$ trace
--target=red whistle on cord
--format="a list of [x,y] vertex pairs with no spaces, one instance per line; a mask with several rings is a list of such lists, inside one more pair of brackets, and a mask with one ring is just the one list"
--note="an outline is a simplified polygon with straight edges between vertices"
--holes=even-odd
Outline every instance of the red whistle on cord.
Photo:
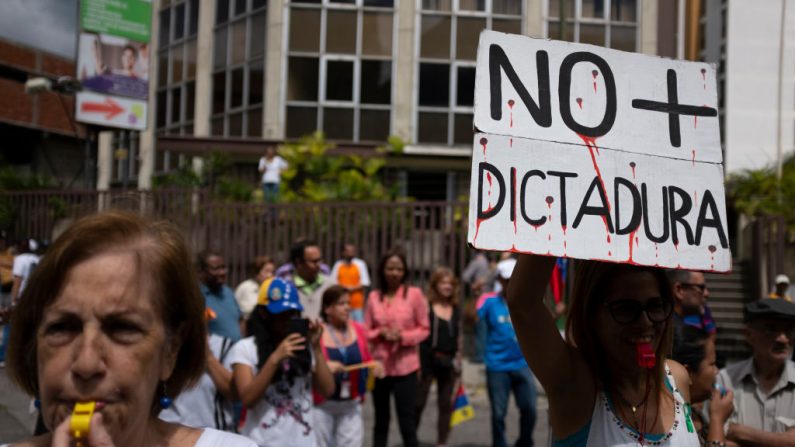
[[651,343],[646,342],[636,343],[636,360],[638,365],[642,368],[650,369],[654,367],[656,363],[656,358],[655,353],[652,347]]

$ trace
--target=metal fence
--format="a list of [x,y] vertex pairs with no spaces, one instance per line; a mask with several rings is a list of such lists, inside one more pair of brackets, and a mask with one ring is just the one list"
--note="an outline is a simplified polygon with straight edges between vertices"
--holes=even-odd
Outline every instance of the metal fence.
[[206,190],[167,189],[151,191],[46,191],[0,192],[0,217],[8,228],[11,239],[32,237],[42,240],[54,240],[69,223],[82,216],[107,209],[127,210],[155,219],[167,219],[181,228],[195,252],[205,249],[211,249],[223,255],[229,268],[229,283],[234,285],[246,277],[248,264],[258,255],[269,255],[279,263],[287,261],[290,244],[300,237],[312,239],[321,247],[325,262],[330,264],[339,256],[343,242],[356,244],[360,255],[374,271],[382,254],[392,249],[401,249],[406,255],[414,284],[425,284],[433,268],[440,265],[448,266],[460,273],[469,257],[466,244],[467,204],[463,202],[383,202],[311,203],[267,205],[228,202],[215,198]]

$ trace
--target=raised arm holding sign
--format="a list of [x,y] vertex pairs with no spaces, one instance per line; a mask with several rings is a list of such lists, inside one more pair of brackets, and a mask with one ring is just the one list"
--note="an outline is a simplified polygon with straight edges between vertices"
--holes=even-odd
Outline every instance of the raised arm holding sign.
[[[481,35],[477,63],[472,178],[468,241],[477,248],[522,253],[508,287],[507,298],[516,334],[528,363],[548,393],[553,445],[629,446],[646,445],[697,446],[701,444],[689,416],[688,374],[680,364],[664,359],[670,350],[673,298],[663,267],[728,271],[731,259],[727,237],[714,68],[704,64],[669,60],[595,47],[484,31]],[[566,339],[562,339],[542,300],[557,255],[583,259],[576,267]],[[708,440],[725,441],[718,429]]]

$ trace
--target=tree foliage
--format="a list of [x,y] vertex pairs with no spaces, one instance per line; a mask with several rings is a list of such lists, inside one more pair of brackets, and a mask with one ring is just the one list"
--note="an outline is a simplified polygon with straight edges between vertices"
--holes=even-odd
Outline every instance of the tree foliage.
[[749,216],[784,216],[790,231],[795,233],[795,154],[791,154],[784,162],[782,179],[778,180],[775,167],[744,171],[740,173],[729,175],[726,182],[728,199],[732,202],[738,211]]
[[[395,191],[384,186],[380,174],[385,164],[384,157],[367,158],[354,155],[329,155],[328,151],[335,146],[326,141],[323,133],[319,131],[304,137],[297,142],[280,146],[279,153],[288,163],[289,167],[282,175],[281,199],[289,202],[350,201],[387,200],[395,197]],[[377,152],[401,152],[403,144],[398,137],[390,137],[388,145]]]

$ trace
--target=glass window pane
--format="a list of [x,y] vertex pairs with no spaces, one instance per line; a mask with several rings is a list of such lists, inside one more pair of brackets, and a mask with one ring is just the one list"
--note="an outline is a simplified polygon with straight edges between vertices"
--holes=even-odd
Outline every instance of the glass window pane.
[[425,143],[432,143],[447,144],[448,121],[448,117],[447,113],[442,113],[420,112],[418,119],[418,142]]
[[357,21],[356,12],[328,10],[327,15],[326,51],[332,53],[355,54],[356,50],[356,43]]
[[186,94],[185,105],[185,120],[189,121],[194,119],[195,97],[195,82],[188,82],[185,87]]
[[185,20],[186,6],[184,2],[176,7],[175,11],[174,24],[174,31],[173,35],[175,40],[179,40],[184,36],[185,32]]
[[181,82],[183,78],[184,54],[184,49],[183,45],[179,45],[172,48],[170,52],[170,57],[172,65],[171,74],[171,82]]
[[165,86],[168,82],[168,55],[167,51],[162,51],[159,53],[158,72],[158,86]]
[[223,27],[215,32],[214,49],[214,68],[221,68],[227,66],[227,28]]
[[267,5],[267,0],[252,0],[252,8],[255,10],[259,8],[263,7]]
[[264,68],[262,60],[252,62],[249,66],[249,100],[248,104],[250,105],[262,103],[263,99],[264,79]]
[[254,57],[262,55],[264,52],[265,46],[267,18],[266,11],[251,16],[250,57]]
[[605,46],[606,44],[605,25],[600,25],[586,24],[580,23],[580,29],[579,42],[584,43]]
[[229,0],[218,0],[216,6],[216,24],[221,24],[227,22],[229,17]]
[[474,133],[473,128],[473,114],[455,114],[454,123],[454,144],[459,145],[467,145],[471,147]]
[[[493,13],[500,14],[521,15],[522,8],[521,4],[522,4],[521,0],[493,0]],[[550,3],[556,2],[560,0],[550,0]],[[552,7],[551,3],[550,8]]]
[[314,107],[297,107],[287,106],[285,131],[287,138],[299,138],[303,136],[312,134],[317,129],[317,109]]
[[326,99],[330,100],[353,101],[353,61],[328,61],[326,68]]
[[193,124],[187,124],[189,125],[183,126],[182,130],[182,134],[185,135],[193,135],[194,133],[194,131]]
[[422,0],[422,10],[445,11],[451,11],[451,6],[452,0]]
[[363,2],[363,6],[392,8],[394,5],[394,0],[364,0]]
[[211,124],[211,131],[212,135],[217,136],[224,136],[224,116],[220,116],[212,119]]
[[389,61],[373,60],[362,60],[361,64],[360,93],[360,102],[372,104],[390,104],[391,100],[391,91],[392,63]]
[[243,121],[243,112],[238,113],[230,114],[228,120],[229,130],[228,137],[242,137]]
[[170,124],[176,123],[180,122],[181,112],[181,87],[178,87],[171,90],[171,119]]
[[459,0],[459,9],[466,11],[485,11],[485,0]]
[[424,106],[430,106],[449,107],[449,64],[442,64],[420,63],[419,86],[419,105]]
[[244,77],[244,72],[242,67],[236,69],[231,72],[231,84],[230,88],[231,92],[230,103],[230,108],[235,108],[239,107],[243,105]]
[[389,135],[390,125],[390,112],[385,110],[370,110],[362,109],[360,112],[360,134],[359,141],[365,141],[382,142],[386,141]]
[[561,9],[562,7],[565,11],[564,12],[565,18],[574,18],[575,7],[574,0],[549,0],[548,4],[549,8],[548,16],[551,17],[559,18]]
[[459,18],[457,22],[456,53],[458,59],[469,60],[475,60],[480,32],[486,27],[486,20],[477,18]]
[[230,26],[231,64],[236,64],[244,62],[246,55],[246,20],[240,20]]
[[596,18],[604,18],[604,0],[582,0],[581,5],[581,17]]
[[561,33],[560,25],[558,21],[548,22],[548,33],[547,37],[551,39],[561,40],[565,41],[574,42],[574,24],[570,22],[565,22],[565,28],[562,36]]
[[292,3],[299,3],[316,4],[320,4],[321,2],[321,0],[292,0]]
[[198,0],[190,0],[190,9],[189,24],[188,35],[192,36],[197,34],[198,28],[199,7]]
[[323,118],[324,122],[323,129],[327,138],[331,140],[353,140],[353,122],[354,110],[346,108],[324,108],[324,113]]
[[213,103],[212,110],[214,114],[219,113],[223,113],[225,110],[226,77],[226,73],[224,71],[213,74]]
[[457,67],[457,87],[456,104],[459,106],[474,106],[475,71],[475,67]]
[[450,17],[444,16],[435,16],[423,15],[422,18],[421,42],[420,57],[427,58],[437,58],[450,59],[450,43],[451,21]]
[[499,19],[493,19],[492,24],[492,29],[496,31],[515,34],[521,34],[521,20]]
[[318,98],[318,59],[310,57],[290,57],[288,69],[288,100],[293,100],[316,101]]
[[611,27],[611,42],[610,47],[615,49],[632,52],[637,51],[636,42],[636,28],[633,26],[628,27],[622,26],[614,26]]
[[186,75],[186,79],[190,80],[195,78],[196,70],[197,46],[196,39],[191,40],[186,42],[186,68],[187,72]]
[[247,0],[235,0],[235,4],[234,15],[236,16],[245,13],[246,9]]
[[262,138],[262,122],[263,121],[261,108],[257,108],[249,111],[248,114],[247,132],[246,135],[250,137]]
[[167,116],[167,91],[164,90],[157,93],[157,127],[161,128],[166,126]]
[[290,28],[289,51],[319,52],[320,28],[320,10],[312,9],[291,8],[290,15]]
[[170,42],[170,31],[171,27],[170,20],[170,9],[165,9],[160,12],[159,31],[158,39],[160,48],[166,47]]
[[355,0],[329,0],[330,3],[346,4],[350,4],[351,5],[355,4]]
[[367,55],[381,55],[388,56],[392,54],[393,24],[393,13],[383,13],[365,12],[363,15],[362,36],[366,36],[362,41],[362,54]]

